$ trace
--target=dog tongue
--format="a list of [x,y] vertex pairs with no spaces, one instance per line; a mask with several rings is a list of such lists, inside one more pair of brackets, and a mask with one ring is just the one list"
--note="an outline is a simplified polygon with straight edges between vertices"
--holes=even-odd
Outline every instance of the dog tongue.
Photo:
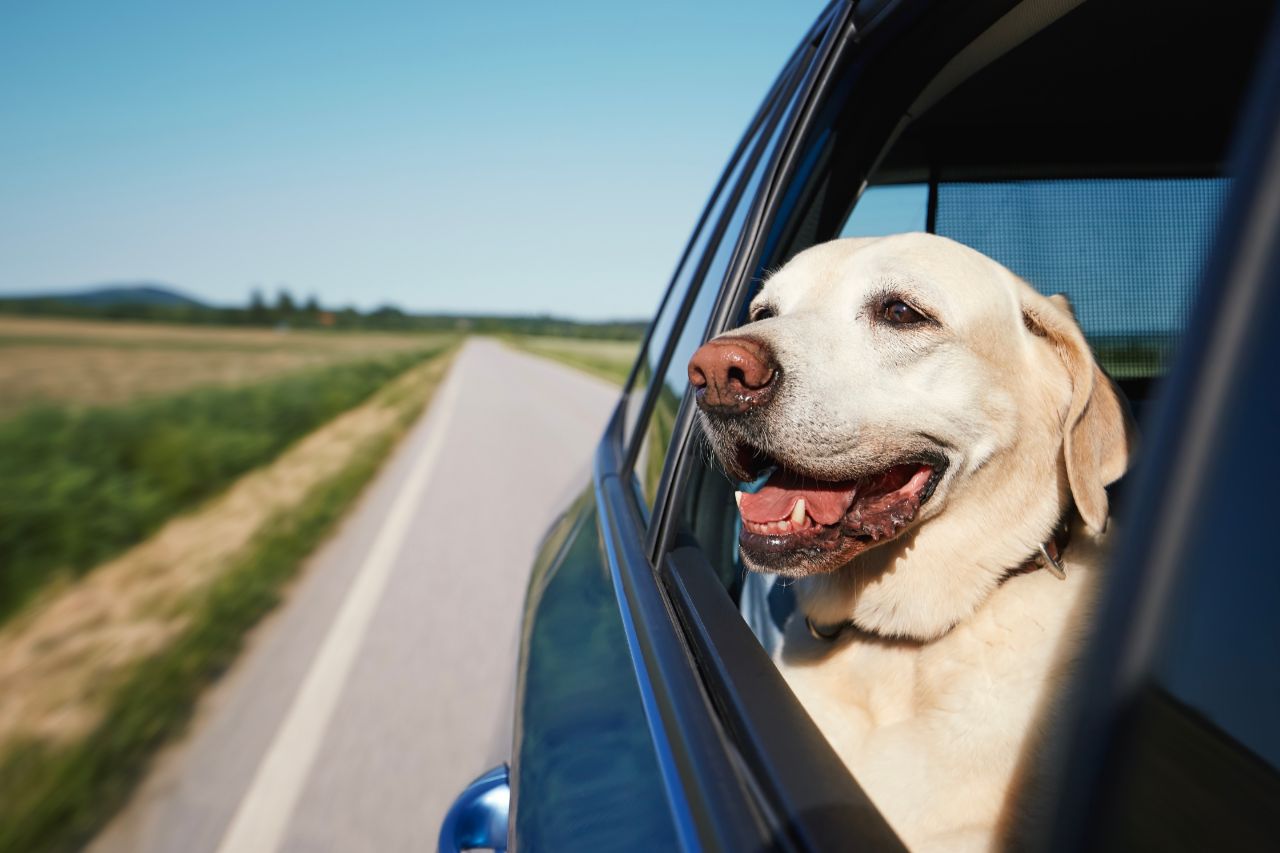
[[829,525],[836,523],[846,514],[857,492],[857,482],[832,483],[804,480],[779,468],[760,490],[753,494],[743,494],[740,506],[740,513],[745,521],[761,524],[782,520],[789,517],[797,501],[802,497],[805,501],[807,514],[818,524]]

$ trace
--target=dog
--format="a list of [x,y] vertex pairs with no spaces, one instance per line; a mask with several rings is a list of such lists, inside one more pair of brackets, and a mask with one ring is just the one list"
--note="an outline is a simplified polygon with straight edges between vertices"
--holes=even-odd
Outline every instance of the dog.
[[1029,816],[1024,805],[1036,774],[1038,738],[1052,716],[1089,622],[1109,516],[1107,487],[1125,473],[1135,435],[1125,399],[1097,364],[1065,298],[1045,296],[986,255],[943,237],[917,233],[831,241],[805,250],[768,278],[750,306],[749,323],[708,342],[690,359],[689,372],[704,433],[723,469],[743,483],[770,477],[757,492],[737,494],[742,522],[739,549],[746,568],[791,578],[797,602],[776,658],[784,677],[852,774],[907,846],[914,850],[987,850],[1009,844]]

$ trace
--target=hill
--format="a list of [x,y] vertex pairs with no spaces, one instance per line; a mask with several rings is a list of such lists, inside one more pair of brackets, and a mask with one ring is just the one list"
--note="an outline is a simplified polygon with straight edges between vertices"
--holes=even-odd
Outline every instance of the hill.
[[126,283],[105,285],[84,290],[64,293],[26,294],[0,297],[4,302],[52,302],[83,306],[91,308],[102,308],[126,305],[202,308],[205,304],[181,293],[167,285],[149,282]]

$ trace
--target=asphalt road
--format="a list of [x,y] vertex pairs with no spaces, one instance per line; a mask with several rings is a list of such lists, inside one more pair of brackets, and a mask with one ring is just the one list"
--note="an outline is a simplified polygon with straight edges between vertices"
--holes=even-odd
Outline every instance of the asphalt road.
[[89,848],[97,853],[434,850],[440,819],[461,786],[509,755],[511,705],[519,624],[528,571],[537,544],[552,518],[586,480],[591,452],[619,392],[597,379],[484,339],[468,341],[431,406],[333,537],[312,558],[284,604],[253,633],[239,662],[205,695],[187,737],[163,753],[128,806]]

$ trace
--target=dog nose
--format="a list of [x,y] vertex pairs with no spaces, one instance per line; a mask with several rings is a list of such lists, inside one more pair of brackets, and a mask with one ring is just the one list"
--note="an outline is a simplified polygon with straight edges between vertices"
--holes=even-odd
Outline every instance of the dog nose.
[[763,343],[748,337],[723,337],[710,340],[695,352],[688,365],[689,380],[695,391],[696,402],[705,411],[721,414],[739,414],[767,402],[772,395],[778,368],[772,353]]

